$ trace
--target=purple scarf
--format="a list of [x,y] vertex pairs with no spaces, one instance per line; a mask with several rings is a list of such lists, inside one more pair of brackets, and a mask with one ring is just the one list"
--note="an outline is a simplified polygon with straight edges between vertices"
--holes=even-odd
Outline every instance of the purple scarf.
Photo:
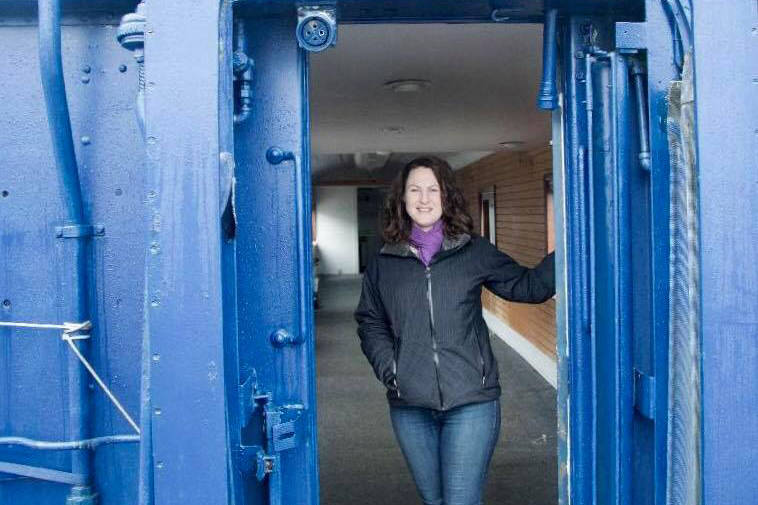
[[443,240],[443,222],[441,218],[433,226],[431,230],[425,232],[414,223],[412,227],[410,238],[410,243],[418,249],[418,254],[423,263],[428,266],[433,256],[440,250]]

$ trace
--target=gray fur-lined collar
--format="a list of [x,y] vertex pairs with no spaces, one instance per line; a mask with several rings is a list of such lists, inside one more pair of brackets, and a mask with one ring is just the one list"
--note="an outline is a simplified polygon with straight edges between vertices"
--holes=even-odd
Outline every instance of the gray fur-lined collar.
[[[384,244],[380,251],[380,254],[393,255],[403,257],[415,257],[417,256],[413,248],[410,243],[406,241],[402,241],[394,244]],[[441,251],[451,251],[460,248],[471,240],[471,236],[465,233],[452,238],[444,236]]]

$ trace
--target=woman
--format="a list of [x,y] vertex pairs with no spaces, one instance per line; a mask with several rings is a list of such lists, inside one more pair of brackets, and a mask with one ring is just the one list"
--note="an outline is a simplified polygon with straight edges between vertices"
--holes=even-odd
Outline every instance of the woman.
[[425,505],[480,505],[487,469],[499,434],[500,418],[498,368],[490,346],[487,327],[482,316],[481,289],[483,285],[502,298],[517,302],[540,303],[554,295],[554,256],[550,253],[534,270],[522,267],[487,241],[472,235],[472,221],[448,163],[435,157],[413,159],[397,176],[387,200],[384,213],[384,246],[369,264],[364,275],[361,298],[355,314],[362,349],[379,380],[386,386],[393,429]]

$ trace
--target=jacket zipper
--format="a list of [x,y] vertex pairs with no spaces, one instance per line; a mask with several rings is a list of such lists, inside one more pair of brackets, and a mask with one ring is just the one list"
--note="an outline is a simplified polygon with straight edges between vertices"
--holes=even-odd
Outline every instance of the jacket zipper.
[[397,363],[399,359],[400,345],[400,339],[396,337],[395,346],[395,352],[392,365],[393,365],[393,376],[394,374],[393,382],[398,399],[401,395],[398,384],[397,375],[397,369],[398,371]]
[[485,365],[479,334],[478,330],[475,325],[475,336],[477,340],[476,342],[479,355],[479,359],[481,370],[482,382],[482,386],[484,386],[486,381]]
[[431,335],[433,355],[433,359],[435,366],[435,370],[439,397],[440,407],[444,409],[444,404],[439,377],[439,357],[437,349],[437,344],[434,321],[434,311],[432,295],[431,270],[429,266],[426,266],[427,294],[427,298],[429,306]]

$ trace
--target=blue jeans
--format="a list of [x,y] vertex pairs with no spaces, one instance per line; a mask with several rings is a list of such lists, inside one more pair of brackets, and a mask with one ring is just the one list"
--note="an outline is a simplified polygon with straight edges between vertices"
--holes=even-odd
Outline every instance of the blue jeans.
[[417,407],[390,407],[390,414],[394,432],[410,469],[419,493],[425,505],[480,505],[488,467],[500,432],[500,400],[493,401],[466,405],[446,411]]

